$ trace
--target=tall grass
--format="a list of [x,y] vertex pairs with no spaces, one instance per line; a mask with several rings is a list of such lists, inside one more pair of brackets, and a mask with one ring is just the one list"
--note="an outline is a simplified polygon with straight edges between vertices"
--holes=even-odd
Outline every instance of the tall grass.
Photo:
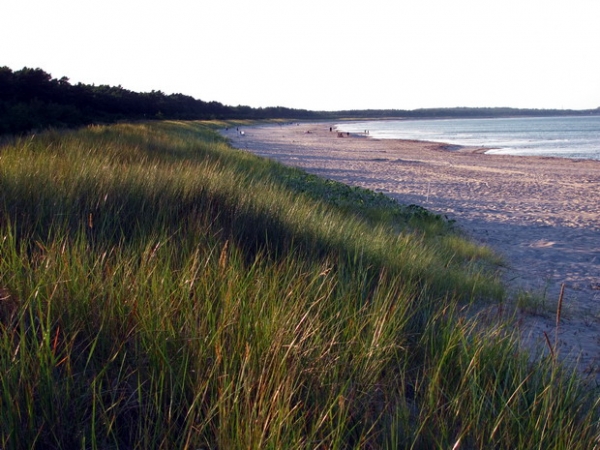
[[0,448],[583,448],[594,448],[597,431],[597,400],[571,375],[551,361],[522,354],[507,325],[484,326],[461,311],[472,302],[501,301],[504,291],[494,275],[495,256],[463,239],[443,219],[417,207],[404,207],[380,195],[324,180],[233,149],[204,123],[164,123],[94,127],[72,132],[50,132],[17,140],[0,151]]

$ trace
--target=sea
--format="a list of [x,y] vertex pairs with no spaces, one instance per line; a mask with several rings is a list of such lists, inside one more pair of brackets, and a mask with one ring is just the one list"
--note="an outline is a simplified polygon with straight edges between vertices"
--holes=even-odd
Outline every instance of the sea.
[[488,148],[485,154],[504,154],[528,156],[547,156],[580,159],[589,159],[600,160],[600,115],[588,116],[538,117],[501,118],[423,120],[374,120],[338,123],[336,127],[339,131],[365,135],[372,138],[383,139],[402,139],[440,142],[460,146],[470,146]]

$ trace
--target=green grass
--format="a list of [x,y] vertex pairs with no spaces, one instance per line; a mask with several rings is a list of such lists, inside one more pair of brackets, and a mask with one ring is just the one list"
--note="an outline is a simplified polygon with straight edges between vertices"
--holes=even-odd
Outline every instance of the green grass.
[[523,354],[509,324],[483,325],[463,311],[471,305],[504,300],[504,290],[494,274],[499,260],[488,250],[462,239],[451,224],[421,208],[403,206],[384,196],[323,179],[233,149],[212,129],[216,124],[164,122],[45,133],[18,139],[0,149],[0,448],[192,448],[469,448],[595,448],[598,410],[594,394],[554,361]]

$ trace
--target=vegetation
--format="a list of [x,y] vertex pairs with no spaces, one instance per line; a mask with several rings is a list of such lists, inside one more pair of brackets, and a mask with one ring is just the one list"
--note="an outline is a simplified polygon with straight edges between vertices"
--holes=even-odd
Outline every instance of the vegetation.
[[495,258],[489,251],[463,240],[445,220],[418,207],[406,207],[378,194],[324,180],[233,149],[205,123],[158,122],[101,126],[15,138],[0,150],[0,449],[41,448],[262,448],[498,448],[591,449],[597,436],[598,405],[576,376],[563,371],[555,361],[521,353],[509,327],[502,323],[483,323],[468,307],[502,299],[503,289],[494,276]]
[[41,69],[24,68],[13,72],[9,67],[0,67],[0,134],[17,134],[54,127],[75,127],[90,124],[103,124],[126,121],[158,119],[193,120],[224,119],[301,119],[316,120],[350,118],[438,118],[461,117],[487,117],[600,114],[600,109],[583,111],[498,108],[447,108],[408,110],[358,110],[329,112],[300,110],[281,107],[253,108],[246,106],[227,106],[217,102],[206,102],[181,94],[167,95],[160,91],[152,91],[148,93],[136,93],[120,87],[87,85],[80,83],[72,86],[67,77],[56,79]]
[[9,67],[0,67],[0,134],[14,134],[51,127],[74,127],[90,124],[114,123],[120,121],[127,121],[157,119],[216,119],[293,117],[297,119],[304,118],[316,118],[318,114],[283,108],[263,108],[255,109],[242,106],[234,107],[226,106],[218,102],[206,102],[181,94],[167,95],[160,91],[152,91],[148,93],[136,93],[118,86],[76,84],[72,86],[67,77],[56,79],[41,69],[24,68],[13,72]]

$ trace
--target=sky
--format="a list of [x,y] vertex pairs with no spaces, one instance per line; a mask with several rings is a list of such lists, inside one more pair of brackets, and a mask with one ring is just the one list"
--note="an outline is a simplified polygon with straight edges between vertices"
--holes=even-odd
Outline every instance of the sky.
[[2,0],[0,7],[0,65],[16,70],[26,67],[41,68],[56,78],[68,77],[72,83],[105,84],[140,92],[159,90],[167,94],[181,93],[206,101],[217,101],[227,105],[272,106],[329,111],[351,109],[408,109],[450,107],[493,107],[587,109],[600,107],[600,0],[143,0]]

